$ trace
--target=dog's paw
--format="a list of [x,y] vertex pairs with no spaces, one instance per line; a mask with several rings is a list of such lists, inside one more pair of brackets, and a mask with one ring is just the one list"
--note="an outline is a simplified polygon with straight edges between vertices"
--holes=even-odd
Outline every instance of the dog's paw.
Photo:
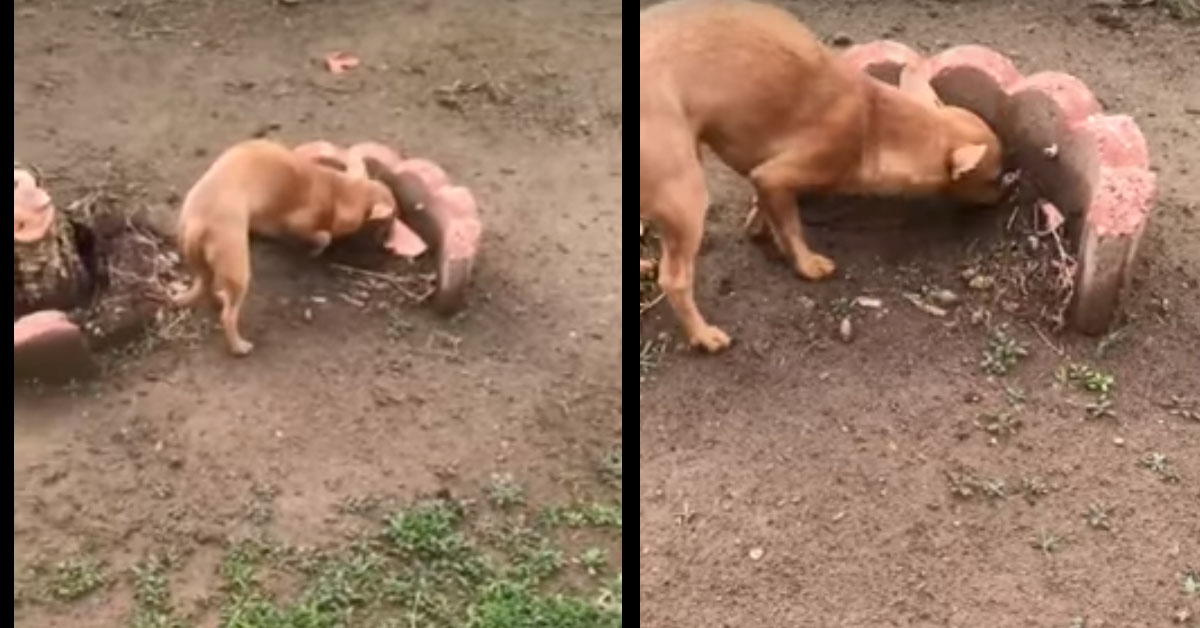
[[799,259],[796,264],[796,270],[799,275],[808,280],[820,280],[828,277],[834,273],[836,269],[835,263],[827,257],[818,254],[812,253]]
[[243,339],[235,342],[230,346],[230,352],[237,357],[244,357],[250,354],[255,346],[252,343]]
[[691,337],[690,343],[693,348],[699,348],[710,353],[714,353],[722,351],[730,346],[731,340],[729,336],[719,328],[707,324]]

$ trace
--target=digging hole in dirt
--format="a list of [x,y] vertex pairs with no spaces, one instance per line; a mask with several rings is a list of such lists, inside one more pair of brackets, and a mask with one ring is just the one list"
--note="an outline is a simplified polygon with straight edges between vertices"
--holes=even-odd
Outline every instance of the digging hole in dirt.
[[[18,379],[55,380],[66,362],[78,364],[71,378],[96,372],[90,352],[138,351],[158,341],[197,338],[206,317],[192,318],[189,310],[170,307],[171,296],[183,290],[189,280],[181,266],[170,224],[138,204],[138,190],[118,177],[81,191],[75,200],[60,210],[51,199],[36,168],[15,165],[14,307],[15,341],[19,347]],[[321,262],[324,270],[349,275],[339,286],[344,301],[364,307],[376,292],[401,293],[404,300],[419,301],[426,297],[436,271],[433,261],[397,262],[381,245],[390,234],[391,219],[370,222],[358,233],[335,243]],[[316,265],[297,247],[280,247],[292,252],[297,265]],[[374,271],[394,264],[405,266],[399,274]]]
[[[1064,327],[1074,288],[1076,270],[1074,237],[1079,223],[1078,217],[1064,216],[1043,199],[1028,179],[1018,179],[1006,200],[990,207],[966,207],[942,200],[908,200],[844,198],[802,199],[803,220],[816,246],[823,247],[844,264],[863,266],[875,265],[900,266],[913,262],[952,267],[970,289],[990,292],[999,308],[1035,321],[1057,331]],[[768,240],[766,250],[775,252]]]
[[[1064,215],[1047,203],[1029,179],[1018,177],[1006,199],[991,207],[967,207],[939,199],[910,200],[882,198],[816,197],[800,199],[801,215],[809,245],[838,262],[841,274],[879,268],[902,268],[912,265],[949,267],[967,289],[988,294],[990,305],[1057,331],[1064,327],[1075,283],[1075,239],[1080,217]],[[650,227],[644,229],[642,237],[642,262],[641,300],[643,313],[661,301],[656,280],[659,242]],[[780,264],[784,262],[768,233],[748,226],[763,253]]]

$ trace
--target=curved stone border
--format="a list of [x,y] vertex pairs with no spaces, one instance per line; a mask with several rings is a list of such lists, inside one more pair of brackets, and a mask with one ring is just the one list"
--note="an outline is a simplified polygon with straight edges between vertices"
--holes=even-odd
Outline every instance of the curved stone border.
[[1117,314],[1120,294],[1131,273],[1138,243],[1153,208],[1156,192],[1156,176],[1149,168],[1148,146],[1138,126],[1129,116],[1106,114],[1096,97],[1079,79],[1061,72],[1042,72],[1024,77],[1007,57],[987,47],[972,45],[956,46],[926,58],[900,42],[881,40],[846,48],[842,57],[856,68],[886,82],[897,83],[901,66],[910,65],[924,73],[944,103],[970,109],[986,119],[998,133],[1024,173],[1031,177],[1041,195],[1079,225],[1067,236],[1075,245],[1077,263],[1076,290],[1069,317],[1072,327],[1088,335],[1107,332]]
[[14,380],[34,380],[50,384],[56,384],[87,379],[97,374],[98,367],[89,349],[82,330],[62,312],[53,310],[42,310],[17,319],[14,324]]
[[394,177],[381,178],[396,195],[400,214],[393,227],[393,239],[407,237],[403,232],[431,247],[436,255],[438,274],[437,289],[430,300],[435,310],[448,315],[456,313],[466,306],[466,294],[482,239],[483,226],[478,213],[477,200],[469,189],[455,183],[439,165],[427,159],[406,157],[396,150],[376,142],[361,142],[344,149],[324,140],[297,145],[293,150],[311,159],[330,158],[344,165],[348,158],[365,158],[368,172],[378,179],[382,173],[375,171],[372,162],[394,175],[411,174],[421,181],[425,188],[422,201],[408,207],[405,202],[416,200],[398,192],[399,180]]

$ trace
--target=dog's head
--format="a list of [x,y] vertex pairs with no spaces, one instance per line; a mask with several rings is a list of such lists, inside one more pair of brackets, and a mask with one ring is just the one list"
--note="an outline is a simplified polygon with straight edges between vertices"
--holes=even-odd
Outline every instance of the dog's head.
[[941,119],[947,141],[943,146],[944,173],[939,178],[941,185],[940,193],[952,199],[973,204],[994,204],[1003,197],[1007,183],[1004,176],[1003,149],[999,138],[984,120],[965,108],[943,105],[926,78],[906,65],[900,75],[900,90],[936,109]]

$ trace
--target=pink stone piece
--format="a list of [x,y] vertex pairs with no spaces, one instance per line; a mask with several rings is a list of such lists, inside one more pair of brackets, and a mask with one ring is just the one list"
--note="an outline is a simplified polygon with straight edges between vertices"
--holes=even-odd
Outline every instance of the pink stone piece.
[[98,367],[87,345],[82,330],[68,319],[64,312],[53,310],[45,310],[29,314],[14,322],[14,375],[16,380],[34,380],[44,383],[56,384],[93,377],[98,373]]
[[925,59],[905,45],[886,39],[853,46],[842,53],[843,60],[854,68],[895,84],[902,66],[920,67],[945,104],[971,109],[990,123],[1022,170],[1045,196],[1042,207],[1050,229],[1067,220],[1075,220],[1079,228],[1067,230],[1078,237],[1074,248],[1077,259],[1076,294],[1069,320],[1074,328],[1089,335],[1105,333],[1117,316],[1121,291],[1128,282],[1139,241],[1152,212],[1156,195],[1156,177],[1150,169],[1150,156],[1146,140],[1135,121],[1127,115],[1105,114],[1098,99],[1083,82],[1068,73],[1049,71],[1023,76],[1006,56],[987,47],[975,45],[956,46]]

